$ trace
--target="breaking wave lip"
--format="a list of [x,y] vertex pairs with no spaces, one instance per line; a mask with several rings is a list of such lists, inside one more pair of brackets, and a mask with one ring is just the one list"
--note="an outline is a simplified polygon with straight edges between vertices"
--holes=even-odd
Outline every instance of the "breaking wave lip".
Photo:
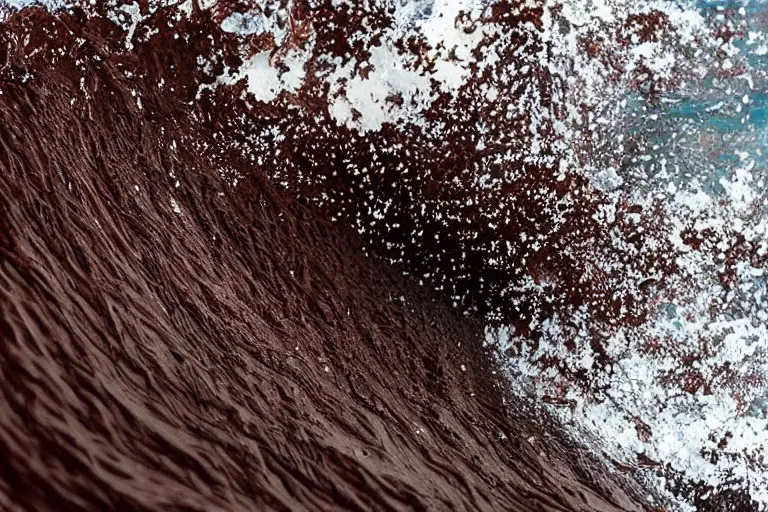
[[[672,493],[703,481],[704,489],[679,498],[678,508],[707,502],[707,486],[746,489],[753,499],[766,504],[768,484],[757,459],[767,440],[764,404],[767,336],[762,315],[765,236],[760,127],[749,120],[761,114],[765,33],[759,23],[760,2],[731,8],[715,1],[696,4],[564,1],[505,11],[505,3],[444,0],[398,4],[389,24],[373,16],[366,29],[323,27],[293,3],[248,12],[225,3],[208,5],[241,53],[238,65],[214,54],[201,56],[198,101],[218,101],[222,90],[235,90],[251,115],[233,129],[245,136],[237,150],[270,172],[273,183],[298,194],[337,222],[352,225],[374,251],[449,297],[458,308],[487,317],[487,336],[518,390],[538,397],[565,420],[575,420],[619,467],[638,473],[649,484]],[[126,50],[153,35],[137,31],[145,14],[134,3],[116,6],[110,19],[124,31]],[[323,151],[340,151],[318,134],[303,148],[290,147],[299,129],[321,129],[348,139],[363,158],[344,154],[323,159]],[[295,107],[307,112],[291,127],[275,119]],[[333,36],[357,42],[337,51],[323,38]],[[305,167],[269,160],[285,154]],[[514,191],[527,189],[537,197],[528,203]],[[338,187],[348,182],[361,185],[361,194]],[[234,186],[246,176],[222,171]],[[331,166],[346,166],[343,177],[333,178]],[[451,172],[446,166],[469,167],[470,173]],[[419,184],[425,173],[437,190]],[[366,158],[385,169],[357,165]],[[506,50],[521,47],[526,51],[511,57]],[[549,207],[558,215],[544,216],[540,209]],[[404,48],[408,35],[420,39]],[[419,241],[402,240],[418,233]]]

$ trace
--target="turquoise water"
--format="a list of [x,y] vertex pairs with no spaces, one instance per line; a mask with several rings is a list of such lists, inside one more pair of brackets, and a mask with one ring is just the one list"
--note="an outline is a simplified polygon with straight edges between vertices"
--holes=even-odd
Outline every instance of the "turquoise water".
[[711,55],[707,74],[693,83],[689,80],[681,90],[669,91],[651,105],[636,94],[628,99],[630,120],[627,133],[640,143],[635,156],[642,157],[627,163],[626,174],[637,177],[640,190],[649,191],[672,182],[679,188],[694,185],[712,196],[720,196],[725,193],[720,180],[730,178],[738,168],[751,161],[754,165],[753,173],[762,174],[768,167],[768,62],[768,55],[761,55],[760,47],[768,44],[764,41],[750,40],[749,33],[768,35],[768,1],[697,0],[696,5],[706,20],[712,24],[722,23],[723,16],[731,17],[742,33],[732,43],[740,52],[731,60],[747,72],[724,73],[717,68],[715,58]]

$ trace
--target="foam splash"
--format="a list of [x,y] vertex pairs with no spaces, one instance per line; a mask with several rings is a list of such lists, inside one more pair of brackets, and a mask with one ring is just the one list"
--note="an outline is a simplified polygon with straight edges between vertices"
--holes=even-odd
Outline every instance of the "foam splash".
[[[604,343],[612,364],[595,372],[593,344],[587,325],[592,319],[575,311],[542,321],[543,336],[534,351],[524,346],[507,364],[515,379],[523,378],[539,395],[555,395],[573,406],[571,410],[556,409],[564,419],[575,420],[592,433],[596,443],[616,461],[635,467],[649,464],[662,489],[677,474],[715,489],[748,489],[751,498],[765,506],[768,502],[768,481],[762,461],[768,437],[764,400],[768,370],[764,281],[765,228],[768,210],[764,197],[765,173],[761,158],[762,126],[752,128],[748,108],[766,73],[757,56],[763,53],[764,28],[753,26],[762,8],[755,2],[728,4],[709,3],[684,9],[665,3],[646,4],[640,12],[660,12],[676,33],[648,42],[633,34],[620,74],[574,49],[561,51],[577,64],[567,71],[583,82],[583,96],[595,106],[590,116],[604,156],[580,159],[596,186],[612,194],[615,202],[648,203],[653,197],[662,198],[668,225],[656,235],[670,239],[677,249],[678,272],[668,277],[656,300],[656,312],[640,326],[617,329]],[[639,12],[633,6],[619,2],[587,9],[563,9],[572,26],[587,26]],[[723,116],[681,116],[675,106],[684,102],[694,107],[712,94],[722,98],[715,111],[729,105],[726,128],[722,129]],[[573,372],[591,372],[595,394],[586,394],[546,362],[558,360]],[[660,92],[657,102],[634,105],[637,69],[645,81],[655,80]],[[489,330],[489,341],[509,347],[509,333]],[[582,330],[570,351],[561,342],[572,329]],[[678,508],[696,510],[685,498],[677,501]],[[749,111],[762,111],[762,98]],[[738,36],[719,36],[726,28]],[[657,467],[673,471],[673,475],[658,472]]]

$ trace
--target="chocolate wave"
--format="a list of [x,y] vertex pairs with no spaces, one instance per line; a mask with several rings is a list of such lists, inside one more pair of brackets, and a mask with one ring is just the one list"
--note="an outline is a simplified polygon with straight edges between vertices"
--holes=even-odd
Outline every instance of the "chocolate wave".
[[[0,375],[0,506],[12,510],[575,510],[643,510],[643,492],[567,442],[556,426],[527,411],[528,403],[507,394],[493,358],[483,346],[482,323],[462,315],[382,261],[363,257],[363,240],[290,195],[274,189],[266,170],[255,168],[225,136],[238,91],[221,91],[219,101],[192,102],[202,77],[194,58],[212,49],[213,20],[199,12],[178,20],[171,9],[155,16],[156,35],[129,53],[118,42],[112,22],[77,9],[53,14],[33,7],[13,14],[0,27]],[[243,177],[232,188],[230,174]]]

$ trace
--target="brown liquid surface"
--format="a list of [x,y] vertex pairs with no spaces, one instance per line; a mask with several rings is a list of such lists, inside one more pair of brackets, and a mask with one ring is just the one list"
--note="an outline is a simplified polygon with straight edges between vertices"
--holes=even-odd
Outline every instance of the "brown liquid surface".
[[[183,45],[162,32],[141,49],[142,75],[125,76],[137,57],[112,51],[109,21],[31,11],[13,16],[0,30],[0,429],[0,508],[10,510],[188,510],[211,511],[292,510],[455,510],[555,511],[642,510],[638,492],[518,410],[525,404],[505,394],[491,358],[482,348],[482,325],[446,307],[384,263],[364,257],[357,238],[273,190],[267,179],[224,149],[196,151],[206,143],[216,146],[213,115],[190,103],[196,76],[183,74],[205,37],[192,35]],[[234,189],[219,174],[222,167],[245,170],[246,178]],[[139,109],[130,91],[139,91],[144,105]],[[161,92],[154,86],[160,78],[170,85]],[[182,211],[173,212],[171,197]]]

